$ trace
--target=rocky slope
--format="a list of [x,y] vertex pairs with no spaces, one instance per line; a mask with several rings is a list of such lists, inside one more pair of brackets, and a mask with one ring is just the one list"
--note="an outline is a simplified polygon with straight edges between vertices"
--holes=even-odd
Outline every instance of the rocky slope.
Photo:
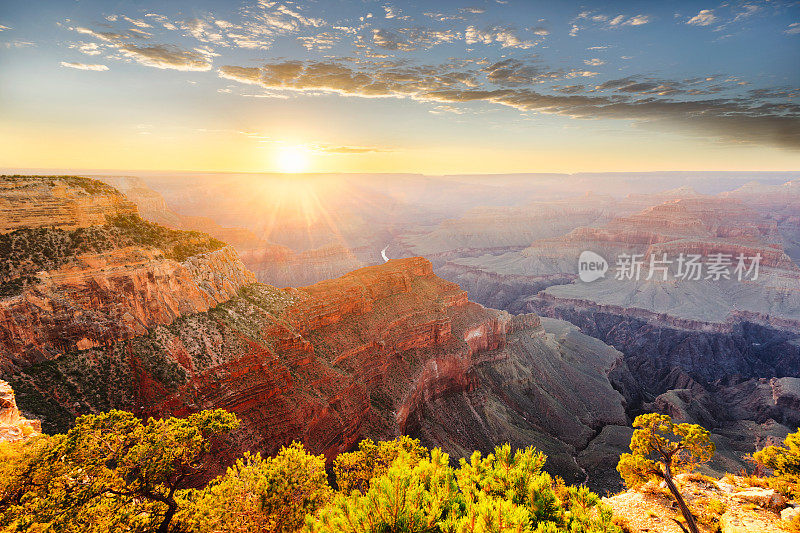
[[105,223],[107,216],[131,215],[136,213],[136,207],[116,190],[97,181],[86,178],[71,176],[46,176],[42,177],[18,176],[0,176],[0,233],[6,233],[21,228],[55,227],[62,229],[75,229]]
[[18,410],[13,389],[7,382],[0,380],[0,441],[12,442],[28,438],[41,433],[41,423],[37,420],[30,420],[24,417]]
[[[254,281],[253,275],[245,269],[232,249],[204,234],[174,231],[140,220],[135,207],[116,191],[101,183],[83,178],[40,178],[0,177],[0,199],[16,206],[5,213],[9,231],[0,235],[0,249],[4,253],[0,265],[0,368],[7,369],[15,366],[54,358],[66,351],[100,345],[142,334],[155,324],[167,324],[183,314],[205,310],[232,297],[240,287]],[[49,198],[47,219],[33,204],[34,199]]]
[[[682,474],[676,477],[676,481],[694,516],[702,533],[781,533],[794,531],[789,522],[800,513],[800,503],[787,501],[783,496],[772,489],[749,485],[747,478],[729,475],[719,479],[693,474]],[[613,509],[617,520],[628,532],[635,533],[655,532],[660,533],[684,533],[685,521],[667,489],[652,482],[637,490],[629,490],[602,500]]]
[[[704,197],[667,202],[624,217],[618,217],[604,226],[579,228],[559,238],[538,240],[521,252],[452,260],[438,270],[441,275],[462,285],[476,301],[515,312],[533,312],[571,322],[586,333],[621,350],[634,380],[616,380],[615,385],[625,394],[629,416],[652,409],[713,428],[726,462],[795,427],[796,382],[800,374],[800,271],[782,249],[783,237],[777,222],[732,199]],[[676,259],[680,253],[708,256],[717,253],[762,257],[758,278],[737,279],[731,264],[731,279],[684,280],[676,276],[676,264],[671,265],[665,281],[659,271],[649,281],[647,260],[642,267],[640,279],[615,279],[615,258],[624,253]],[[584,249],[598,253],[610,262],[605,278],[587,284],[577,279],[578,257]],[[598,435],[597,442],[625,444],[623,434],[611,427]],[[732,462],[726,468],[736,471]]]

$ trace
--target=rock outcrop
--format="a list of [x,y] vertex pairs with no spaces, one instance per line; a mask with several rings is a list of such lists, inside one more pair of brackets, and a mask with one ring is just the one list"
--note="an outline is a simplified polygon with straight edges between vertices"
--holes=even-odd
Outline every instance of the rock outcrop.
[[[792,517],[798,504],[788,501],[773,489],[749,486],[746,478],[729,475],[719,480],[697,474],[682,474],[676,477],[676,483],[693,514],[701,532],[742,533],[758,532],[763,533],[787,533],[794,530],[781,516]],[[651,482],[640,489],[627,491],[602,500],[613,509],[616,521],[631,533],[655,532],[660,533],[684,533],[685,522],[667,489]]]
[[12,442],[29,438],[41,433],[41,425],[40,421],[26,419],[18,410],[13,389],[7,382],[0,380],[0,441]]
[[0,368],[9,371],[14,367],[52,359],[66,352],[85,349],[144,334],[154,325],[167,324],[186,314],[204,311],[231,298],[243,286],[256,281],[233,250],[222,243],[200,233],[174,231],[140,220],[135,207],[115,190],[98,181],[77,177],[5,177],[0,180],[0,201],[12,207],[4,212],[6,228],[14,229],[0,236],[4,256],[0,262]]
[[136,206],[118,191],[109,186],[91,179],[73,176],[0,176],[0,234],[23,228],[55,227],[63,229],[73,229],[105,224],[108,216],[132,215],[137,213]]
[[80,350],[143,334],[156,324],[168,324],[184,314],[203,311],[229,299],[243,286],[256,281],[230,247],[193,256],[183,262],[167,259],[155,250],[138,247],[127,247],[103,253],[82,255],[57,270],[41,273],[36,284],[28,288],[20,295],[0,299],[0,366],[6,368],[21,361],[34,362],[52,358],[71,350]]

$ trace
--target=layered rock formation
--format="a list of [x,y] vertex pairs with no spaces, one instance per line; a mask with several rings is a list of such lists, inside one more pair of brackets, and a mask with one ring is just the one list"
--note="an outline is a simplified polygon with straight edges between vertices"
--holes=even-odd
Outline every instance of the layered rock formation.
[[[76,414],[116,408],[128,409],[143,417],[187,414],[201,409],[222,407],[238,414],[243,426],[230,440],[230,458],[247,449],[271,453],[292,440],[301,440],[311,449],[331,458],[366,437],[388,438],[404,433],[421,437],[426,444],[443,446],[457,457],[476,449],[490,450],[497,442],[509,440],[519,446],[535,443],[552,456],[548,468],[578,482],[587,476],[573,458],[605,423],[626,424],[622,396],[613,389],[607,374],[624,363],[620,353],[556,320],[542,324],[536,315],[513,316],[472,303],[458,286],[434,276],[430,262],[415,257],[357,270],[340,278],[297,289],[282,289],[260,284],[244,285],[232,299],[204,312],[182,313],[178,319],[151,326],[144,335],[68,350],[47,361],[16,366],[10,377],[27,409],[43,417],[47,430],[63,429]],[[175,298],[184,290],[177,284]]]
[[47,176],[43,177],[19,176],[0,176],[0,234],[23,228],[55,227],[63,229],[81,228],[105,223],[108,216],[115,216],[136,214],[136,206],[116,190],[99,182],[86,178],[71,176]]
[[300,252],[295,252],[287,247],[276,245],[272,245],[240,250],[239,254],[243,262],[256,276],[259,281],[279,287],[299,286],[312,284],[323,280],[335,278],[351,271],[365,266],[364,262],[356,256],[354,252],[342,246],[338,245]]
[[[0,267],[0,367],[7,369],[14,366],[54,358],[67,351],[106,344],[145,333],[153,325],[170,323],[181,315],[203,311],[229,299],[243,286],[255,280],[230,247],[201,234],[171,231],[139,220],[135,207],[116,191],[99,182],[77,177],[53,178],[11,177],[0,180],[0,200],[14,205],[7,216],[6,227],[15,226],[14,230],[0,236],[0,247],[5,252]],[[49,214],[42,219],[45,207]]]
[[788,255],[794,260],[796,264],[800,265],[800,180],[792,180],[779,185],[767,185],[756,182],[752,182],[732,191],[722,193],[720,197],[735,199],[749,206],[776,223],[778,231],[783,239],[783,247]]
[[[632,416],[644,410],[666,412],[682,420],[700,423],[715,430],[725,468],[736,470],[735,458],[772,438],[781,438],[796,421],[792,380],[800,375],[800,271],[782,249],[783,238],[776,221],[763,216],[735,199],[704,197],[667,202],[614,220],[604,226],[578,228],[559,238],[538,240],[522,252],[452,260],[438,270],[445,277],[462,285],[476,301],[516,312],[532,312],[569,321],[587,333],[622,351],[634,380],[618,376],[614,383],[627,399],[628,413]],[[731,256],[730,279],[686,279],[678,278],[675,263],[669,266],[666,281],[658,270],[648,281],[648,257],[676,259],[682,253],[708,257],[719,252]],[[605,278],[587,284],[577,280],[578,257],[584,249],[598,253],[610,263]],[[644,259],[638,279],[615,279],[619,254],[640,254]],[[758,275],[740,279],[733,271],[738,255],[761,258]],[[597,441],[625,445],[623,434],[609,428]]]
[[41,433],[41,423],[37,420],[30,420],[25,418],[19,411],[16,404],[14,392],[10,385],[6,382],[0,379],[0,441],[12,442],[29,438]]

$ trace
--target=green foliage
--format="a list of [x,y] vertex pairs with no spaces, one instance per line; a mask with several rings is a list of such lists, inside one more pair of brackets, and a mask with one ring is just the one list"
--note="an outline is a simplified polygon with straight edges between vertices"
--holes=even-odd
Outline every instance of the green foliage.
[[[462,459],[458,470],[449,467],[449,457],[438,448],[423,457],[396,444],[388,449],[399,450],[385,473],[370,477],[360,472],[354,478],[368,481],[366,490],[341,491],[329,505],[307,521],[307,533],[463,533],[544,532],[620,532],[613,523],[610,509],[601,504],[598,497],[585,488],[566,488],[542,470],[546,457],[532,448],[512,451],[509,445],[501,446],[485,457],[476,451],[468,461]],[[377,453],[375,444],[370,441],[364,446],[364,458]],[[348,466],[357,462],[348,460]]]
[[402,452],[383,474],[371,480],[367,491],[340,492],[326,508],[322,509],[316,518],[308,520],[307,531],[312,532],[326,532],[331,531],[357,533],[378,532],[424,532],[437,531],[440,522],[452,521],[457,505],[457,487],[452,469],[448,465],[449,457],[437,449],[429,457],[421,459],[408,452]]
[[157,531],[165,533],[178,507],[176,492],[181,486],[206,470],[211,444],[210,438],[238,427],[237,417],[223,410],[199,412],[186,418],[150,419],[145,425],[131,414],[121,411],[78,417],[75,426],[65,435],[37,438],[22,444],[16,451],[16,460],[4,464],[0,481],[0,525],[8,531],[33,531],[48,530],[68,532]]
[[638,416],[634,421],[633,426],[640,429],[635,430],[630,443],[631,452],[621,455],[617,469],[627,486],[637,488],[651,480],[663,479],[678,504],[691,532],[698,533],[696,522],[673,480],[674,475],[685,472],[691,472],[697,465],[710,460],[715,452],[715,447],[707,430],[698,425],[685,423],[674,424],[668,415],[652,413]]
[[408,454],[407,461],[412,467],[427,455],[427,450],[419,444],[418,440],[406,436],[402,436],[392,441],[380,441],[376,444],[370,439],[362,440],[357,451],[341,454],[334,460],[334,473],[339,490],[346,494],[353,490],[358,490],[365,493],[369,487],[371,480],[386,473],[394,460],[403,453]]
[[800,498],[800,429],[788,435],[785,439],[782,446],[768,446],[757,452],[752,456],[757,462],[773,471],[773,476],[769,483],[779,490],[791,494],[796,498]]
[[303,526],[306,514],[314,512],[331,498],[332,492],[327,482],[324,456],[309,455],[300,443],[294,442],[288,447],[283,447],[275,457],[264,459],[259,455],[247,454],[201,491],[196,492],[192,508],[184,520],[191,530],[199,533],[216,531],[243,532],[257,531],[275,533],[290,533],[298,530]]
[[161,250],[165,257],[179,261],[183,261],[194,255],[219,249],[225,246],[223,242],[197,231],[189,231],[173,230],[157,224],[145,221],[136,215],[120,215],[108,218],[108,223],[117,230],[115,236],[120,243],[154,247]]
[[675,425],[669,416],[655,413],[638,416],[632,425],[638,429],[634,432],[630,444],[631,453],[621,455],[617,468],[628,487],[636,488],[652,479],[663,478],[667,473],[672,476],[685,472],[691,472],[697,465],[709,461],[715,453],[715,445],[711,442],[709,432],[699,425],[684,423]]
[[514,451],[506,444],[487,456],[477,453],[454,469],[447,454],[438,449],[429,451],[408,436],[387,442],[363,441],[357,451],[340,456],[337,466],[343,490],[335,491],[328,486],[324,457],[311,455],[297,442],[281,449],[274,458],[247,454],[202,489],[183,488],[194,476],[206,471],[212,436],[224,434],[237,426],[237,418],[222,410],[201,412],[184,419],[141,420],[121,411],[80,417],[68,434],[39,437],[12,444],[0,443],[0,531],[87,533],[100,532],[293,533],[469,533],[622,533],[612,520],[611,511],[586,487],[568,487],[542,470],[546,457],[531,447]]

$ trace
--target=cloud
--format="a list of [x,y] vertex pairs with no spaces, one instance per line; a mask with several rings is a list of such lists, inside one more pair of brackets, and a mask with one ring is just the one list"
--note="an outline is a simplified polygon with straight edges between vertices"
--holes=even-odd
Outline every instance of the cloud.
[[99,32],[83,27],[78,27],[74,30],[82,34],[89,35],[106,43],[111,47],[116,48],[122,56],[133,60],[143,65],[161,69],[168,69],[184,71],[206,71],[212,68],[211,58],[213,52],[207,49],[199,48],[190,51],[171,45],[158,44],[145,46],[132,43],[130,34],[125,34],[113,32]]
[[649,15],[639,14],[626,19],[624,15],[619,15],[615,17],[609,21],[609,26],[613,27],[616,26],[637,26],[647,24],[651,19]]
[[623,15],[618,15],[609,21],[609,25],[612,26],[616,26],[621,24],[625,20],[625,16]]
[[0,31],[9,30],[13,28],[11,28],[6,26],[0,25]]
[[170,69],[184,71],[206,71],[211,69],[212,64],[207,55],[197,51],[187,51],[174,46],[168,45],[139,46],[132,44],[122,44],[117,47],[124,56],[130,58],[143,65],[163,69]]
[[783,33],[791,35],[800,34],[800,23],[793,23],[789,25],[789,27]]
[[587,24],[590,26],[608,30],[615,29],[627,26],[640,26],[651,22],[652,16],[645,14],[639,14],[631,16],[620,14],[613,16],[608,15],[591,11],[584,11],[580,13],[570,22],[571,26],[569,33],[570,36],[577,36],[578,32],[586,27],[580,24]]
[[598,58],[591,58],[593,59],[583,60],[584,64],[591,66],[600,66],[605,64],[605,61],[602,60]]
[[430,113],[435,114],[442,114],[446,113],[459,114],[463,114],[464,112],[463,110],[457,107],[450,105],[436,105],[433,109],[429,110]]
[[562,77],[563,73],[556,71],[550,71],[538,65],[527,63],[517,59],[509,58],[491,64],[483,68],[488,81],[496,85],[503,86],[514,86],[535,84],[549,79],[553,79]]
[[416,27],[418,28],[401,28],[395,31],[376,28],[372,29],[372,43],[377,46],[386,50],[399,51],[413,51],[421,48],[426,49],[430,48],[439,44],[453,42],[461,36],[458,34],[449,30],[440,31]]
[[507,28],[497,26],[481,30],[472,25],[467,27],[465,34],[465,42],[468,44],[487,44],[498,43],[504,48],[511,48],[528,49],[536,46],[536,42],[524,40],[519,37],[514,30]]
[[224,38],[220,30],[220,26],[206,20],[198,18],[194,18],[178,22],[179,26],[200,42],[207,43],[212,43],[219,44],[224,42]]
[[416,46],[408,42],[397,34],[388,30],[378,29],[372,29],[372,40],[375,45],[388,50],[393,50],[408,51],[415,50]]
[[12,40],[14,41],[4,42],[0,43],[0,47],[1,46],[8,49],[13,48],[22,48],[35,47],[36,43],[30,41],[16,40]]
[[703,26],[707,26],[713,24],[717,19],[712,10],[706,9],[702,10],[696,15],[687,21],[687,24],[692,25]]
[[262,77],[262,71],[260,68],[252,67],[228,66],[223,66],[218,69],[218,75],[222,78],[248,84],[260,84]]
[[351,155],[356,154],[377,153],[390,152],[394,150],[384,148],[364,146],[344,146],[322,145],[311,145],[312,150],[322,153],[333,154],[338,154]]
[[[268,90],[287,90],[316,93],[331,92],[349,96],[410,98],[442,105],[456,105],[469,102],[482,102],[510,107],[523,111],[560,115],[578,119],[615,119],[632,121],[643,126],[675,129],[688,133],[730,142],[765,144],[800,150],[800,106],[784,103],[748,103],[744,100],[721,98],[689,101],[658,97],[659,93],[675,90],[672,86],[658,81],[619,80],[600,85],[618,89],[621,95],[572,94],[572,87],[560,95],[547,94],[526,86],[493,88],[493,74],[503,69],[518,70],[521,65],[512,63],[487,67],[484,81],[475,84],[477,74],[472,72],[460,77],[444,66],[408,67],[400,63],[387,62],[354,68],[340,62],[291,61],[266,64],[261,68],[225,66],[219,69],[220,76],[258,84]],[[564,76],[585,76],[588,71],[573,71]],[[471,79],[474,86],[469,86],[463,79]],[[503,74],[506,79],[514,74]]]
[[326,50],[332,48],[340,39],[339,35],[333,32],[323,32],[315,35],[297,37],[297,38],[307,50]]
[[76,49],[82,53],[86,55],[99,55],[103,52],[100,47],[97,43],[91,42],[82,42],[78,43],[73,43],[67,46],[72,49]]
[[642,14],[632,17],[623,23],[623,25],[637,26],[647,24],[651,20],[649,15],[640,15]]
[[89,64],[74,62],[65,62],[63,61],[59,64],[64,67],[82,70],[95,71],[108,71],[109,67],[105,65],[101,64]]

